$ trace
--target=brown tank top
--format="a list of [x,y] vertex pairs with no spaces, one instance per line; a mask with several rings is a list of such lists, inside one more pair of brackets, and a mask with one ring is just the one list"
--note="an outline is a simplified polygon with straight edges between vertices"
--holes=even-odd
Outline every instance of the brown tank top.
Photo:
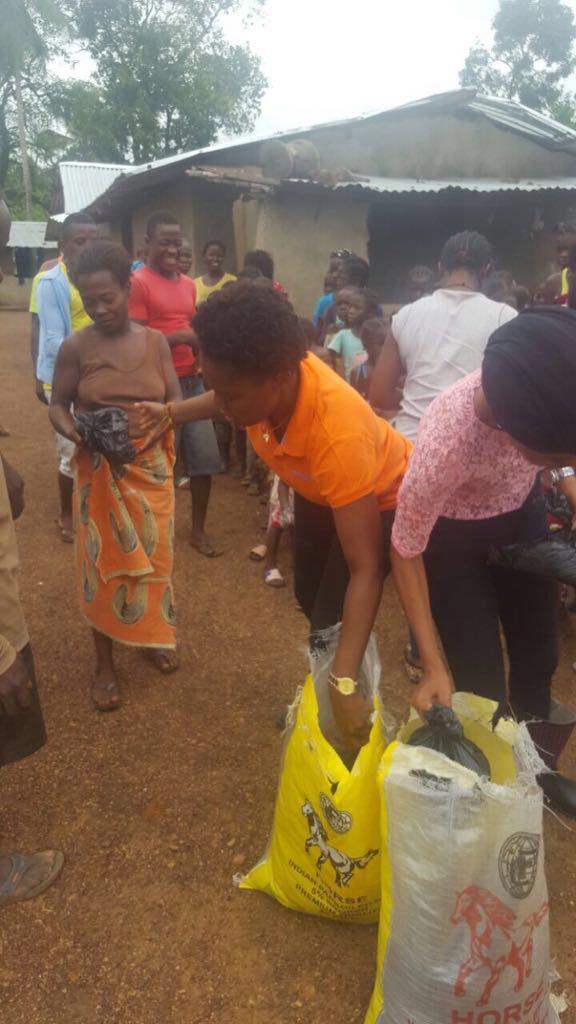
[[104,355],[100,338],[91,330],[84,331],[78,338],[80,378],[75,405],[77,411],[95,411],[101,408],[115,406],[123,409],[128,413],[130,434],[138,437],[137,415],[134,409],[134,402],[145,401],[165,402],[166,396],[166,383],[163,372],[160,353],[160,342],[162,335],[157,331],[145,327],[144,331],[144,352],[139,352],[126,368],[116,363],[112,345],[108,346]]

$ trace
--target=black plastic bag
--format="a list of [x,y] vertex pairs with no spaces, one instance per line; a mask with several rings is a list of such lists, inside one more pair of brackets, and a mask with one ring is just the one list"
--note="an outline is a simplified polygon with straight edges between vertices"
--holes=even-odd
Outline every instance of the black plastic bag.
[[543,576],[576,586],[576,534],[573,530],[562,529],[554,532],[544,539],[510,545],[494,550],[491,554],[490,563],[519,571]]
[[127,412],[116,407],[110,407],[91,412],[76,413],[76,423],[84,445],[89,451],[103,454],[112,465],[121,465],[134,460],[136,456],[136,451],[129,437]]
[[433,705],[429,712],[425,712],[426,724],[415,731],[407,741],[409,745],[425,747],[440,752],[455,762],[475,772],[480,776],[490,779],[491,773],[489,761],[477,745],[465,737],[461,723],[455,713],[451,708],[441,705]]
[[492,549],[490,556],[490,564],[497,565],[554,579],[560,582],[576,586],[576,532],[572,528],[572,510],[565,496],[552,489],[536,501],[543,505],[547,512],[564,525],[560,529],[552,530],[540,539],[512,544]]

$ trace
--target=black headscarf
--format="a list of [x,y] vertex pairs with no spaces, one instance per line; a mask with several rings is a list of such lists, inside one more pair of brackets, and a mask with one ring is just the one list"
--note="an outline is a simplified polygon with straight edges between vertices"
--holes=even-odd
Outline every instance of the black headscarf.
[[539,307],[526,310],[493,333],[486,348],[482,366],[482,383],[487,402],[497,423],[518,442],[533,450],[544,453],[576,453],[576,312],[564,307]]

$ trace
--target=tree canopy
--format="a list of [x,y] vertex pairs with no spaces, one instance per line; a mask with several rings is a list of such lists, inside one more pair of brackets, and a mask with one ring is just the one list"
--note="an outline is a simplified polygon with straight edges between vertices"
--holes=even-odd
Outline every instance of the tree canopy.
[[68,7],[76,29],[95,65],[93,85],[74,83],[61,111],[67,112],[77,154],[106,151],[106,160],[113,156],[138,163],[211,143],[220,132],[239,133],[250,129],[257,116],[266,83],[260,69],[260,61],[247,46],[234,45],[227,40],[223,27],[227,16],[236,13],[253,16],[264,0],[121,0],[93,0],[89,5],[80,0],[68,0]]
[[[247,47],[229,41],[229,26],[256,17],[266,0],[90,0],[0,0],[0,186],[8,188],[13,206],[20,210],[17,167],[20,160],[15,82],[18,74],[29,151],[35,215],[45,215],[49,191],[45,177],[60,159],[142,163],[177,152],[207,146],[221,134],[249,132],[258,115],[266,83],[257,56]],[[73,60],[80,55],[93,66],[90,76],[78,77]],[[53,56],[70,63],[68,74],[56,74]]]
[[500,5],[492,23],[493,41],[490,49],[478,41],[472,46],[460,75],[460,85],[473,87],[484,93],[516,100],[534,109],[555,115],[564,111],[564,119],[569,119],[573,112],[571,97],[564,92],[563,83],[576,67],[574,48],[576,29],[572,8],[561,0],[500,0]]

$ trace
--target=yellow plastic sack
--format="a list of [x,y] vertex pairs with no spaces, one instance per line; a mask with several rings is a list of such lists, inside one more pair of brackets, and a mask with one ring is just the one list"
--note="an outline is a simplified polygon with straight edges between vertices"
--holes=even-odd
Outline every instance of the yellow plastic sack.
[[475,696],[457,693],[453,703],[467,737],[479,746],[490,762],[490,782],[433,750],[404,743],[421,722],[415,718],[399,731],[398,742],[388,745],[377,773],[381,802],[381,876],[382,894],[376,982],[365,1024],[503,1024],[514,1021],[555,1024],[559,1021],[550,1003],[548,913],[542,830],[542,794],[534,778],[542,766],[525,727],[502,721],[494,733],[490,727],[495,704]]
[[384,750],[380,719],[376,717],[368,744],[362,748],[351,770],[347,768],[320,730],[314,681],[311,674],[307,679],[297,707],[295,721],[286,743],[270,841],[264,858],[248,875],[238,881],[240,888],[266,892],[288,908],[346,922],[365,923],[378,921],[380,901],[380,839],[377,767]]

